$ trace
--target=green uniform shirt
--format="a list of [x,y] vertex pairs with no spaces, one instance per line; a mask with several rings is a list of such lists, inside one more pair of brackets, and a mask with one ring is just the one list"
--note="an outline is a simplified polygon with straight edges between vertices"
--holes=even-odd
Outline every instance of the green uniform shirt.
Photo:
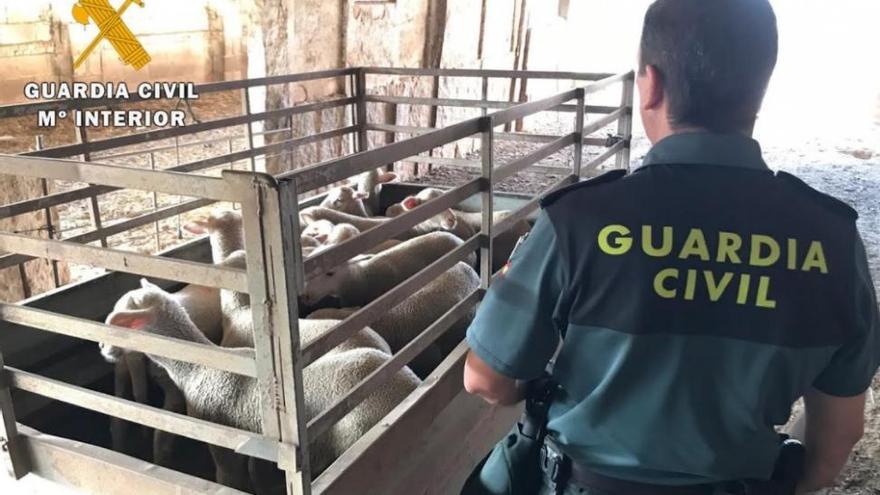
[[488,292],[468,333],[468,343],[478,356],[503,375],[523,380],[537,377],[559,349],[553,373],[565,390],[550,410],[549,431],[570,457],[599,473],[626,480],[675,485],[770,477],[779,448],[774,426],[787,423],[793,402],[813,387],[831,395],[850,396],[865,392],[880,363],[880,318],[854,211],[843,203],[813,190],[792,175],[768,170],[757,142],[742,136],[692,133],[672,136],[657,144],[645,159],[645,165],[628,176],[616,171],[547,196],[533,231],[512,256],[508,270]]

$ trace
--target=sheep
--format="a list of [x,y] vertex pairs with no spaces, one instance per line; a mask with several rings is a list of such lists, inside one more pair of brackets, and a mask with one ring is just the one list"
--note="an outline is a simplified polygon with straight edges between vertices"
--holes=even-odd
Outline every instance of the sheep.
[[[258,383],[252,378],[149,354],[149,359],[164,368],[186,398],[187,413],[193,417],[254,432],[261,432]],[[375,392],[323,435],[314,440],[310,456],[313,472],[319,473],[420,384],[420,380],[405,366],[382,389]],[[388,354],[375,349],[352,349],[323,356],[303,370],[306,418],[310,419],[340,398],[349,390],[390,358]],[[114,312],[109,319],[111,324],[210,346],[214,346],[194,325],[178,302],[161,290],[144,291],[134,308]],[[234,487],[246,489],[247,481],[239,476],[241,466],[233,465],[229,471],[224,463],[229,459],[228,452],[212,449],[218,464],[217,480]],[[227,350],[253,359],[253,349],[238,348]]]
[[[183,397],[164,372],[154,365],[148,365],[146,358],[142,353],[125,351],[121,348],[103,343],[99,343],[100,352],[106,360],[116,365],[116,375],[115,392],[117,396],[124,397],[129,385],[132,397],[138,403],[149,404],[148,390],[150,378],[161,388],[164,398],[163,409],[175,412],[183,412]],[[219,342],[221,337],[220,296],[218,290],[189,284],[184,289],[169,295],[173,299],[181,306],[203,335],[213,343]],[[189,458],[176,455],[181,444],[189,441],[159,430],[154,430],[152,446],[153,462],[161,466],[174,467],[191,464]],[[158,290],[157,286],[142,278],[141,288],[130,291],[121,297],[114,306],[114,312],[122,311],[133,307],[145,291]],[[128,443],[129,435],[124,432],[129,428],[116,418],[111,420],[111,434],[115,448],[125,452],[124,444]]]
[[434,188],[424,188],[415,195],[408,196],[401,202],[390,206],[386,211],[386,216],[391,217],[395,217],[405,212],[413,209],[426,202],[437,198],[443,195],[444,191]]
[[[370,327],[385,339],[393,352],[397,352],[454,306],[479,287],[481,279],[472,268],[461,262],[449,270],[371,323]],[[439,363],[463,338],[465,332],[473,317],[474,309],[472,309],[454,324],[434,343],[412,361],[409,365],[419,377],[424,379]],[[322,318],[345,319],[357,310],[357,308],[329,308],[317,311],[309,315],[309,319]]]
[[342,306],[359,306],[367,304],[380,295],[411,276],[449,252],[463,244],[461,240],[452,234],[441,232],[434,232],[402,243],[377,255],[371,255],[353,259],[306,282],[303,297],[306,306],[312,306],[325,297],[332,295],[339,296]]
[[233,252],[244,248],[244,236],[242,226],[242,218],[239,212],[227,209],[216,209],[209,215],[184,225],[184,229],[191,233],[198,235],[209,234],[212,250],[212,259],[215,264],[219,264]]
[[316,240],[319,244],[326,242],[334,227],[334,223],[328,220],[318,220],[307,225],[302,231],[302,237],[306,237]]
[[[333,226],[325,242],[317,248],[310,250],[309,254],[316,254],[357,236],[362,232],[353,225],[344,223]],[[400,244],[401,241],[393,239],[385,241],[374,247],[367,250],[364,254],[377,254]]]
[[[519,238],[530,231],[531,226],[527,220],[520,220],[509,229],[495,238],[494,243],[492,269],[493,273],[501,269],[509,258]],[[415,208],[426,202],[441,196],[444,191],[427,187],[414,196],[409,196],[400,203],[391,206],[386,213],[389,216],[395,216]],[[459,230],[453,232],[465,240],[475,233],[480,231],[482,227],[482,212],[465,212],[457,210],[450,210],[456,215],[456,225]],[[497,223],[511,215],[509,211],[500,211],[493,214],[493,222]]]
[[[249,296],[242,293],[225,290],[221,292],[224,335],[220,345],[224,347],[253,347],[253,322]],[[390,354],[390,348],[383,338],[370,328],[365,328],[335,348],[334,352],[357,348],[371,348]],[[314,340],[330,330],[340,322],[336,320],[299,320],[299,332],[302,346],[306,346]],[[235,251],[223,262],[222,266],[245,269],[246,265],[246,256],[244,251]]]
[[332,189],[319,205],[335,210],[363,217],[370,216],[365,208],[364,200],[370,197],[370,192],[356,191],[348,186],[343,186]]
[[379,198],[382,184],[398,181],[397,174],[379,169],[372,169],[357,176],[354,181],[358,191],[367,195],[365,203],[367,212],[371,215],[376,215],[379,211]]
[[[309,226],[321,220],[326,220],[335,224],[351,224],[362,232],[381,225],[390,219],[386,217],[380,217],[366,218],[348,214],[327,208],[318,206],[303,209],[300,213],[300,224]],[[446,210],[440,214],[421,223],[397,235],[395,239],[405,241],[431,232],[452,230],[456,228],[456,219],[452,210]]]

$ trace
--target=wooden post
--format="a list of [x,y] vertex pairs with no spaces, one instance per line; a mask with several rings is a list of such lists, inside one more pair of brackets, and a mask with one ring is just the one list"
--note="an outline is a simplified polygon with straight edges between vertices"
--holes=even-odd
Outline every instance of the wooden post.
[[493,248],[492,229],[494,221],[493,203],[494,127],[494,119],[489,116],[482,119],[483,128],[481,139],[482,180],[481,189],[482,210],[481,241],[481,257],[480,266],[481,288],[488,289],[492,278],[492,260]]
[[19,480],[29,472],[22,454],[16,424],[12,400],[7,380],[2,353],[0,353],[0,460],[8,475],[14,479]]
[[[100,210],[97,195],[93,194],[89,196],[90,206],[90,213],[91,221],[95,230],[99,230],[103,229]],[[86,145],[88,144],[88,135],[85,127],[79,126],[77,129],[77,135],[79,143]],[[82,157],[83,161],[90,162],[91,160],[90,152],[87,150],[83,152]],[[102,247],[108,247],[107,238],[102,236],[100,243]]]
[[263,435],[277,440],[281,443],[279,453],[279,468],[286,472],[287,493],[293,495],[310,495],[311,483],[304,403],[298,318],[297,295],[304,282],[298,222],[299,218],[296,188],[292,178],[280,183],[270,175],[225,171],[222,176],[240,191],[247,257],[248,281],[254,327],[255,354],[259,388]]
[[367,126],[368,120],[366,101],[366,74],[364,68],[359,68],[356,74],[356,86],[355,88],[357,100],[356,105],[356,121],[358,128],[357,152],[363,152],[369,149]]
[[621,168],[630,169],[630,154],[632,133],[633,115],[634,81],[634,74],[624,80],[622,93],[621,106],[627,109],[618,121],[618,135],[624,139],[626,144],[616,157],[616,167]]
[[576,140],[574,147],[573,173],[579,180],[581,172],[584,143],[584,137],[583,133],[584,129],[585,113],[585,89],[582,87],[577,89],[577,105],[575,126],[574,131],[576,134]]

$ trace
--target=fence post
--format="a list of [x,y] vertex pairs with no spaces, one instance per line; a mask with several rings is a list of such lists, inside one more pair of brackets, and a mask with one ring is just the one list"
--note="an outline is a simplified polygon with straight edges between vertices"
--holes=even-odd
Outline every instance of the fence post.
[[482,179],[481,190],[482,212],[480,263],[481,288],[486,290],[490,286],[492,277],[493,231],[494,218],[493,197],[494,186],[493,182],[494,154],[494,119],[490,116],[481,118],[482,131],[481,142]]
[[574,147],[573,173],[579,181],[581,176],[582,160],[583,160],[584,134],[583,136],[585,116],[585,89],[582,87],[577,89],[577,106],[574,133],[576,134],[576,140]]
[[279,441],[279,468],[286,472],[287,494],[310,495],[311,483],[303,389],[298,316],[297,296],[303,285],[298,206],[295,182],[291,179],[279,182],[270,175],[230,171],[223,171],[223,177],[237,188],[241,202],[251,306],[254,325],[254,345],[260,396],[261,419],[263,435]]
[[2,354],[0,352],[0,461],[9,476],[16,480],[20,479],[29,472],[20,446],[10,390],[7,381],[7,377]]
[[355,89],[357,101],[356,102],[356,119],[358,128],[357,135],[358,135],[357,148],[357,152],[363,152],[369,149],[367,125],[368,121],[366,102],[366,73],[364,68],[358,68],[356,75],[356,85]]
[[634,83],[634,73],[630,73],[623,83],[621,106],[626,108],[624,115],[618,120],[618,134],[625,142],[624,148],[617,154],[616,161],[616,167],[630,169],[630,154],[632,133],[633,111]]

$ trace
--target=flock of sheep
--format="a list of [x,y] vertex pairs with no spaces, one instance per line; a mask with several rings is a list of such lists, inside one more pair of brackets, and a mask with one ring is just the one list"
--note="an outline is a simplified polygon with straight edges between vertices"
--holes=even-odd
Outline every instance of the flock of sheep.
[[[308,281],[301,299],[313,311],[298,322],[302,347],[328,332],[342,320],[457,247],[480,231],[481,215],[451,209]],[[313,419],[480,286],[475,253],[413,294],[371,324],[303,370],[306,417]],[[116,393],[140,402],[148,404],[150,383],[161,388],[165,409],[248,431],[261,432],[256,379],[201,366],[101,345],[102,356],[116,364]],[[143,279],[141,288],[126,293],[117,303],[105,323],[222,348],[253,357],[253,325],[249,298],[246,294],[189,285],[172,294]],[[395,175],[376,170],[360,175],[355,182],[330,191],[320,206],[303,209],[300,216],[303,256],[313,255],[444,194],[436,189],[425,189],[386,210],[386,216],[376,216],[380,184],[395,180]],[[421,383],[461,340],[473,314],[473,308],[441,337],[328,431],[310,441],[310,465],[314,476],[322,471]],[[218,483],[254,493],[284,493],[281,473],[264,463],[218,447],[209,447],[214,477]],[[214,264],[246,269],[241,216],[236,212],[223,209],[187,226],[190,232],[209,235]],[[193,442],[158,430],[151,432],[153,463],[193,473]],[[530,224],[523,220],[496,239],[492,266],[496,271],[504,264],[519,237],[529,230]],[[126,451],[133,434],[131,424],[115,419],[110,426],[115,449]],[[497,212],[496,222],[508,212]]]

